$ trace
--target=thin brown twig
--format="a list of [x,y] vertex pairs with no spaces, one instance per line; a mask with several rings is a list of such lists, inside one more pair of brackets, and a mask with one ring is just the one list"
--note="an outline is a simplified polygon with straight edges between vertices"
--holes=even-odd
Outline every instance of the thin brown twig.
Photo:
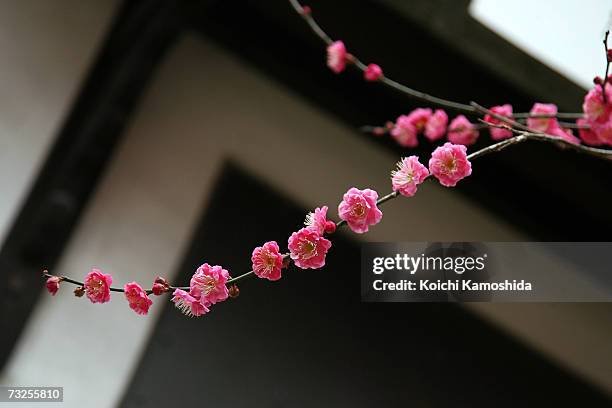
[[[378,81],[388,87],[416,99],[435,105],[462,112],[468,114],[479,114],[471,105],[453,101],[434,96],[414,89],[391,79],[383,75]],[[306,9],[300,4],[298,0],[289,0],[289,2],[297,14],[301,16],[307,23],[313,32],[327,45],[331,44],[333,40],[321,27],[312,16],[312,12],[310,8]],[[514,114],[515,117],[554,117],[570,119],[575,119],[584,117],[582,113],[558,113],[554,115],[539,114],[535,116],[527,112],[523,112]],[[366,72],[367,66],[356,56],[351,53],[349,60],[359,71]]]
[[608,45],[609,29],[605,33],[603,41],[604,50],[604,54],[606,59],[606,65],[605,74],[603,80],[601,84],[602,92],[602,99],[604,104],[607,104],[607,97],[605,89],[606,85],[608,81],[608,76],[611,60],[608,54],[609,49]]

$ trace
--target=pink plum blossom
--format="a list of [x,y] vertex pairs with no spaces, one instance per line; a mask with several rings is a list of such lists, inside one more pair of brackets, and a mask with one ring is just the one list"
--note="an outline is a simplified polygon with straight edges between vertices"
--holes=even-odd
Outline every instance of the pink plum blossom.
[[53,296],[58,292],[61,280],[61,278],[57,276],[53,276],[49,277],[46,283],[46,287],[49,293]]
[[406,147],[415,147],[418,145],[417,132],[416,128],[410,119],[407,115],[402,115],[398,117],[395,124],[391,130],[390,135],[396,140],[399,145]]
[[424,131],[427,124],[432,115],[432,110],[429,108],[418,108],[414,110],[407,116],[409,121],[412,123],[418,133]]
[[312,212],[307,215],[304,223],[306,227],[314,230],[320,235],[324,235],[324,233],[332,234],[336,229],[336,224],[332,221],[327,219],[328,206],[323,206],[316,209]]
[[255,248],[252,253],[252,270],[258,277],[267,279],[271,281],[275,281],[281,278],[281,271],[283,264],[283,257],[280,253],[278,244],[274,241],[268,241],[263,246]]
[[[512,137],[512,131],[506,129],[491,127],[490,132],[491,138],[494,140],[500,140]],[[513,113],[513,107],[509,104],[505,104],[503,105],[495,106],[489,109],[495,114],[509,118],[511,118]],[[497,125],[504,124],[504,122],[489,114],[484,116],[484,121],[492,124]]]
[[331,70],[337,74],[345,70],[346,64],[346,60],[347,54],[345,46],[342,41],[335,41],[327,47],[327,65]]
[[209,312],[209,308],[201,302],[201,300],[193,296],[189,293],[181,289],[176,289],[173,294],[172,300],[177,308],[184,314],[190,317],[197,317]]
[[[531,117],[527,119],[527,126],[531,129],[537,132],[551,134],[552,131],[559,127],[557,119],[553,117],[545,118]],[[551,104],[535,103],[530,112],[531,115],[557,115],[557,107],[555,104]]]
[[587,122],[591,126],[591,130],[602,144],[612,145],[612,87],[608,82],[605,87],[607,104],[603,100],[603,94],[601,86],[597,85],[587,93],[584,100],[583,109]]
[[320,235],[324,235],[325,227],[327,222],[326,215],[327,217],[328,206],[322,206],[324,207],[317,208],[312,212],[307,215],[304,223],[306,227],[314,230]]
[[376,81],[380,79],[383,75],[383,72],[380,66],[376,64],[369,64],[364,72],[364,79],[367,81]]
[[324,266],[326,254],[332,245],[330,241],[323,237],[311,228],[303,228],[298,231],[293,233],[288,240],[288,246],[291,258],[297,267],[304,269],[317,269]]
[[429,170],[440,182],[443,186],[450,187],[454,187],[458,181],[470,175],[471,173],[471,164],[467,158],[466,149],[465,145],[458,145],[450,143],[445,143],[444,145],[437,148],[432,154],[429,164]]
[[129,303],[130,308],[138,314],[143,315],[147,315],[149,308],[152,304],[152,302],[146,293],[139,284],[135,282],[130,282],[132,283],[127,283],[124,287],[125,296]]
[[104,303],[110,301],[110,289],[112,282],[112,276],[108,274],[103,274],[99,269],[93,268],[86,277],[83,285],[86,291],[86,294],[92,303]]
[[[579,128],[578,131],[580,138],[587,144],[594,146],[602,145],[603,143],[599,138],[591,129],[583,128]],[[576,124],[580,126],[590,125],[586,119],[581,119],[576,120]]]
[[200,266],[190,280],[190,294],[197,298],[201,298],[203,304],[207,306],[227,299],[228,295],[228,290],[226,284],[230,277],[228,271],[217,265],[213,266],[206,263]]
[[479,135],[473,124],[463,115],[458,115],[450,124],[448,130],[448,138],[449,142],[456,144],[471,145],[475,143]]
[[393,190],[396,191],[405,196],[410,197],[416,193],[418,184],[420,184],[429,176],[429,172],[425,166],[420,163],[417,156],[409,156],[411,157],[404,158],[397,163],[397,169],[391,172]]
[[425,129],[424,134],[427,139],[432,142],[436,141],[443,137],[446,132],[448,121],[448,116],[445,111],[441,109],[437,109],[431,116],[425,125]]
[[369,230],[369,226],[379,223],[382,218],[382,213],[377,206],[378,193],[376,191],[369,189],[360,190],[354,187],[344,194],[343,199],[338,208],[339,215],[342,220],[345,220],[352,231],[358,233],[364,233]]
[[586,118],[589,122],[597,122],[601,123],[609,120],[612,112],[612,87],[610,83],[606,83],[606,98],[608,103],[604,105],[602,87],[599,85],[595,85],[585,96],[582,107]]

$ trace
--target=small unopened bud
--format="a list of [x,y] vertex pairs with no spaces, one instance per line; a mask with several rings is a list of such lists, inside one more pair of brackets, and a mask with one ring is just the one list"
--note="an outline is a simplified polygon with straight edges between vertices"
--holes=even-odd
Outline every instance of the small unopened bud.
[[81,286],[80,286],[74,289],[74,295],[77,297],[82,297],[85,293],[85,288]]
[[284,269],[288,267],[291,261],[290,257],[288,256],[284,258],[283,257],[283,261],[282,268]]
[[325,233],[330,234],[334,233],[336,230],[336,223],[330,220],[329,220],[327,221],[326,221],[324,229]]
[[161,295],[166,292],[167,292],[169,288],[168,286],[161,283],[155,283],[152,288],[152,293],[157,296]]
[[169,284],[167,280],[164,278],[159,276],[155,279],[154,283],[158,283],[164,285],[169,286]]
[[376,136],[381,136],[385,134],[386,133],[386,129],[382,127],[376,127],[372,130],[372,134]]
[[387,121],[385,125],[386,128],[389,129],[393,129],[394,125],[395,126],[394,122],[391,121]]
[[599,76],[597,76],[593,79],[593,83],[597,85],[601,85],[603,81],[601,77]]
[[612,62],[612,49],[608,49],[607,52],[607,60],[608,62]]
[[234,298],[238,297],[240,293],[240,291],[237,285],[236,284],[232,284],[228,289],[228,291],[229,297]]
[[311,15],[312,11],[311,7],[307,5],[303,5],[305,6],[302,6],[302,12],[301,10],[302,15],[307,16]]

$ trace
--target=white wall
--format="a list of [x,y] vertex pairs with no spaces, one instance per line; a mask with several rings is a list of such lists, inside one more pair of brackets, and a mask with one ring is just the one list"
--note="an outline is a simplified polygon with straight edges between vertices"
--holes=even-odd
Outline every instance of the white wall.
[[0,190],[0,242],[3,240],[33,181],[73,101],[102,41],[117,5],[118,0],[98,0],[94,1],[66,0],[43,1],[37,0],[2,0],[0,4]]
[[[602,41],[606,30],[612,30],[612,3],[608,0],[588,0],[584,1],[568,0],[515,0],[511,1],[489,0],[471,0],[470,11],[473,16],[505,38],[579,85],[586,88],[592,87],[592,81],[595,76],[604,76],[605,66],[605,56]],[[612,47],[612,38],[609,43]]]

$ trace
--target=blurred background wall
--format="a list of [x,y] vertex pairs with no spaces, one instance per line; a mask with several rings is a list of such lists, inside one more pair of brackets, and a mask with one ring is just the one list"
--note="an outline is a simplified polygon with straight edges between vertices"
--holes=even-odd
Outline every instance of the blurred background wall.
[[[45,20],[25,30],[16,18],[2,25],[22,44],[17,49],[29,58],[12,58],[4,77],[15,98],[7,98],[3,134],[3,182],[6,243],[2,252],[3,302],[2,324],[7,328],[2,384],[64,386],[67,406],[148,406],[171,401],[178,392],[188,401],[202,400],[195,387],[220,405],[331,405],[413,404],[417,406],[541,404],[553,400],[607,405],[612,388],[609,305],[603,304],[562,304],[360,305],[357,296],[359,239],[378,241],[426,240],[495,241],[589,237],[591,223],[558,236],[546,223],[534,226],[527,216],[539,217],[540,212],[515,201],[500,207],[484,176],[462,191],[428,185],[412,200],[396,200],[385,207],[385,221],[364,238],[342,233],[335,247],[337,259],[320,272],[289,271],[287,281],[269,287],[256,281],[246,283],[241,297],[200,320],[184,319],[165,298],[157,298],[147,319],[134,315],[119,295],[103,307],[72,296],[65,285],[57,297],[38,296],[42,281],[37,277],[15,278],[52,263],[56,272],[79,278],[95,265],[112,274],[119,286],[131,279],[146,283],[159,274],[181,283],[201,261],[227,265],[235,273],[248,267],[249,249],[270,238],[283,242],[309,208],[326,203],[332,208],[349,186],[374,186],[384,192],[392,166],[402,152],[395,145],[355,132],[358,124],[378,123],[411,106],[347,78],[335,78],[324,68],[321,47],[310,43],[306,35],[285,32],[276,24],[300,25],[283,1],[272,4],[279,17],[247,1],[237,23],[246,15],[261,31],[247,25],[238,30],[225,20],[233,7],[215,2],[188,3],[168,24],[159,19],[159,2],[141,2],[137,7],[108,2],[66,4],[45,12],[38,3],[11,3],[14,13],[27,22]],[[144,36],[154,50],[171,30],[164,53],[147,52],[138,62],[113,68],[111,62],[125,59],[109,51],[109,42]],[[129,97],[93,88],[92,81],[109,78],[112,84],[134,83],[124,73],[136,64],[152,76]],[[58,198],[56,183],[65,188],[70,217],[55,217],[57,210],[36,210],[47,194]],[[521,146],[499,166],[534,166],[528,159],[545,151]],[[291,46],[302,58],[282,63],[264,57],[297,37],[305,43]],[[31,214],[58,219],[63,245],[46,247],[55,230],[40,229]],[[41,160],[68,152],[69,172],[50,173]],[[118,124],[101,155],[95,129],[104,129],[109,120]],[[502,94],[517,92],[518,103],[529,96],[494,76],[489,79]],[[356,18],[374,8],[384,22],[389,11],[370,1],[355,7]],[[150,25],[135,34],[118,31],[143,14]],[[580,160],[570,153],[553,151],[543,158],[561,167],[565,160]],[[419,78],[438,60],[425,58],[407,77]],[[457,70],[471,71],[470,59],[455,49]],[[550,197],[558,198],[556,187],[536,178],[526,189],[551,188]],[[414,31],[437,49],[437,35],[420,31]],[[71,148],[50,152],[55,140],[68,140]],[[78,177],[83,162],[100,162],[98,171],[87,169]],[[269,30],[282,43],[263,48]],[[353,40],[365,48],[379,45],[370,37]],[[497,170],[497,162],[483,162],[483,172]],[[593,182],[585,194],[599,192],[600,185]],[[384,98],[391,98],[388,106],[371,106]],[[90,190],[69,188],[90,181]],[[339,30],[353,31],[338,19]],[[549,81],[562,80],[549,71]],[[470,389],[474,381],[487,387]],[[32,74],[18,86],[25,71]]]

